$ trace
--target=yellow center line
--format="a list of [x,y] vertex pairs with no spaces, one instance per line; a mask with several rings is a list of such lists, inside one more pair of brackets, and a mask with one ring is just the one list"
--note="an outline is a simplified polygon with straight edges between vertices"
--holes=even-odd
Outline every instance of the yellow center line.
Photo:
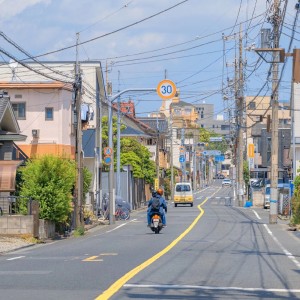
[[[110,298],[111,297],[126,283],[140,272],[157,260],[169,251],[180,241],[191,231],[203,215],[204,214],[204,210],[201,206],[205,204],[209,198],[207,197],[202,203],[197,206],[200,211],[200,213],[194,220],[189,227],[172,242],[165,248],[152,257],[136,267],[127,273],[112,284],[111,286],[95,299],[96,300],[105,300]],[[217,190],[213,195],[219,191]]]
[[87,258],[82,260],[82,261],[86,261],[90,262],[93,261],[91,262],[99,261],[103,261],[103,259],[95,259],[99,257],[100,256],[92,256]]

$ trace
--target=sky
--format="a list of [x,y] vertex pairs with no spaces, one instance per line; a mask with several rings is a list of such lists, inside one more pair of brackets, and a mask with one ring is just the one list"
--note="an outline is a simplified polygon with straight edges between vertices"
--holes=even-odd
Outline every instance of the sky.
[[[260,48],[260,33],[262,28],[271,28],[272,0],[216,0],[212,1],[198,0],[116,0],[110,1],[96,0],[13,0],[0,0],[0,17],[1,31],[13,41],[41,61],[74,61],[76,57],[76,34],[79,33],[78,60],[96,60],[101,62],[105,78],[112,83],[113,93],[132,88],[156,88],[160,81],[167,78],[173,81],[180,92],[180,99],[192,104],[211,103],[215,105],[215,114],[226,114],[229,108],[234,105],[233,90],[231,86],[235,70],[234,65],[238,58],[238,39],[240,29],[242,34],[242,53],[245,79],[244,96],[271,95],[272,80],[268,73],[270,64],[261,59],[251,48]],[[159,110],[162,101],[156,93],[125,93],[122,100],[132,99],[135,103],[137,116],[144,116]],[[293,33],[292,29],[296,12],[295,8],[296,0],[290,0],[287,5],[282,31],[280,46],[287,50]],[[289,100],[291,73],[291,58],[286,63],[279,90],[280,99]],[[10,44],[2,40],[0,47],[20,60],[27,57]],[[300,38],[299,21],[295,29],[291,49],[298,46]],[[2,52],[0,56],[1,61],[7,62],[11,59]],[[282,10],[287,1],[280,1]]]

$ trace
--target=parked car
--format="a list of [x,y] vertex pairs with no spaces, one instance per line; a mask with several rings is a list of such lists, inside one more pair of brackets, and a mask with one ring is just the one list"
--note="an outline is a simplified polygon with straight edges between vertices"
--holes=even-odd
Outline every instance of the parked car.
[[222,183],[222,187],[227,186],[232,186],[232,182],[231,179],[227,178],[226,178],[224,179],[223,179]]
[[223,179],[226,177],[222,174],[216,174],[214,177],[214,179]]

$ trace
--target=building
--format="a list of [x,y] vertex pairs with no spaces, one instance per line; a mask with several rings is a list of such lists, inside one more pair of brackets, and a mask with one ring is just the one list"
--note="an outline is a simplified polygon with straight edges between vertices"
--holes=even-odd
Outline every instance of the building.
[[26,138],[26,136],[20,133],[20,129],[11,104],[10,99],[7,93],[0,91],[0,196],[0,208],[1,206],[3,211],[7,206],[3,197],[11,195],[9,194],[15,191],[15,183],[16,173],[17,167],[27,158],[22,152],[16,145],[15,143],[24,141]]
[[228,135],[230,132],[230,125],[229,120],[224,120],[224,116],[222,115],[217,115],[215,118],[214,105],[214,104],[203,103],[201,104],[194,104],[195,107],[199,117],[198,118],[198,123],[199,127],[204,128],[210,131],[213,131],[218,134],[223,135]]
[[12,107],[19,125],[21,133],[26,136],[25,140],[16,142],[19,148],[29,157],[35,157],[47,154],[53,154],[65,157],[74,158],[75,152],[75,142],[72,113],[72,86],[59,82],[0,82],[0,89],[6,90],[11,100]]

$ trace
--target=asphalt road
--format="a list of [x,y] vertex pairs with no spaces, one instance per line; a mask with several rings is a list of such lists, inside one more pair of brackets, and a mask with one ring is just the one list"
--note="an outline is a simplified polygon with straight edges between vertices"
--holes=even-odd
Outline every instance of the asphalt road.
[[166,226],[159,235],[153,233],[146,226],[146,211],[133,212],[130,221],[119,221],[113,226],[103,226],[95,228],[82,237],[69,239],[44,245],[39,245],[0,256],[0,299],[44,299],[61,299],[65,300],[88,299],[234,299],[300,299],[300,241],[296,233],[287,231],[287,225],[280,222],[275,225],[268,225],[268,211],[263,209],[241,208],[234,203],[225,202],[225,197],[231,195],[231,187],[221,188],[220,184],[221,180],[216,180],[213,186],[195,194],[196,199],[194,207],[184,206],[175,207],[169,202]]

